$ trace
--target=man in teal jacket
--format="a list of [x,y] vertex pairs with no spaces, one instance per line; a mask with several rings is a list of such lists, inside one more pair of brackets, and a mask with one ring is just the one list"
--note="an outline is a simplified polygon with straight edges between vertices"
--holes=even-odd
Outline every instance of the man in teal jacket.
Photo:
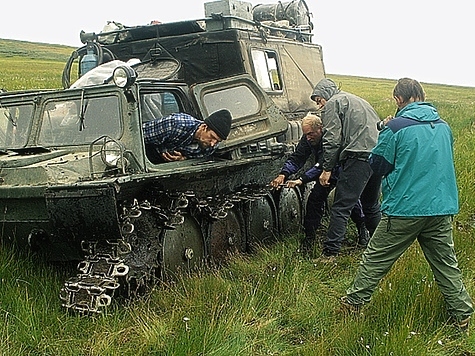
[[453,245],[452,216],[458,212],[458,195],[453,158],[453,137],[449,125],[439,117],[437,110],[430,103],[424,102],[425,94],[422,87],[415,79],[403,78],[398,81],[393,92],[398,108],[395,118],[391,119],[382,130],[370,157],[370,164],[375,174],[381,175],[383,199],[381,207],[383,216],[364,254],[353,283],[342,300],[346,306],[355,310],[364,303],[368,303],[377,285],[407,248],[417,239],[431,268],[437,283],[444,297],[449,314],[456,325],[463,329],[467,329],[473,309],[472,301],[463,284]]

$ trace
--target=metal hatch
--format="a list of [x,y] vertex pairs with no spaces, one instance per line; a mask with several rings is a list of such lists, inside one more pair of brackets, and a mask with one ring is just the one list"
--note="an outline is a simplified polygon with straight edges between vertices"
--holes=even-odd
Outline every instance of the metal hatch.
[[191,89],[197,103],[204,118],[213,112],[224,108],[229,110],[233,116],[231,131],[228,139],[220,143],[220,151],[229,150],[239,145],[247,144],[267,139],[268,138],[277,136],[286,131],[288,126],[286,118],[274,103],[260,87],[250,75],[245,74],[234,77],[217,80],[212,82],[196,84]]

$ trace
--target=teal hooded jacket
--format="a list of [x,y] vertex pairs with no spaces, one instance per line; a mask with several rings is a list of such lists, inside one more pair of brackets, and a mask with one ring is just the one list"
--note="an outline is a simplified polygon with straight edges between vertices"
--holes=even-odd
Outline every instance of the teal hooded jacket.
[[389,216],[407,217],[453,215],[459,212],[458,195],[453,157],[453,137],[449,125],[441,119],[435,107],[428,102],[414,102],[401,109],[379,134],[378,141],[372,152],[369,160],[374,173],[383,176],[382,185],[383,200],[381,207],[382,212]]

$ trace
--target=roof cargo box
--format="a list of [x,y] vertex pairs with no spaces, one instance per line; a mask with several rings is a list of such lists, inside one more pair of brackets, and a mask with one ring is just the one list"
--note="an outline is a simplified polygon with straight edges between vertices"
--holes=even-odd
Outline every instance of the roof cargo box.
[[253,18],[252,11],[252,3],[236,0],[217,0],[219,1],[208,2],[204,4],[205,8],[205,17],[211,17],[215,14],[219,14],[227,16],[232,16],[250,20]]
[[235,28],[250,29],[254,26],[251,3],[235,0],[221,0],[217,1],[204,3],[206,20],[206,27],[208,31],[217,31],[229,28]]

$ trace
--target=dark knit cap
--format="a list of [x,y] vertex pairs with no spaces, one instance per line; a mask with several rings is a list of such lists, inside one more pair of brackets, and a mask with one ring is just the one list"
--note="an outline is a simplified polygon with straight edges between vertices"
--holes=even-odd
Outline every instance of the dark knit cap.
[[205,124],[219,136],[222,140],[226,140],[230,132],[232,119],[231,114],[227,109],[222,109],[212,113],[212,114],[204,120]]

